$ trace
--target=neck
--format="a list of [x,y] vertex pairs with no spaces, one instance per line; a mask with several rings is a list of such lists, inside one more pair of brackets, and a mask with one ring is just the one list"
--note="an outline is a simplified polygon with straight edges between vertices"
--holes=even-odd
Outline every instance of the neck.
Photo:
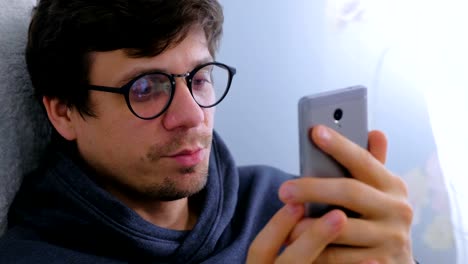
[[179,200],[166,202],[156,202],[152,204],[141,206],[135,205],[130,207],[136,211],[141,217],[147,221],[152,223],[160,227],[169,229],[178,230],[189,230],[193,229],[198,217],[195,211],[189,205],[188,198],[184,198]]
[[114,194],[116,197],[133,210],[145,220],[157,226],[168,229],[183,231],[193,229],[197,221],[199,214],[199,209],[193,205],[196,204],[189,202],[189,198],[184,198],[173,201],[155,201],[150,203],[146,201],[144,202],[137,202],[126,199],[118,195]]

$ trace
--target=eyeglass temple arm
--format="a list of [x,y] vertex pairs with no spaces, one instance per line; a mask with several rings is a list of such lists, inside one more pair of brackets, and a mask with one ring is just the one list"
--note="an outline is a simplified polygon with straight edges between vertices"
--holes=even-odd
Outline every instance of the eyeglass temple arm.
[[92,85],[88,85],[88,90],[92,90],[108,92],[120,94],[124,94],[123,93],[122,89],[118,89],[109,87],[101,86]]

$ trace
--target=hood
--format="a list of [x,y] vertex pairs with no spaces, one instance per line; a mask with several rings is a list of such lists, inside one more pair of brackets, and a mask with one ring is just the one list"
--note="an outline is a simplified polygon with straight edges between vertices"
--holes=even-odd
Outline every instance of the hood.
[[214,132],[207,185],[200,195],[203,206],[197,223],[192,231],[176,231],[158,227],[146,221],[136,213],[100,187],[67,155],[57,150],[51,150],[42,169],[26,177],[10,211],[10,226],[19,225],[36,231],[43,240],[55,245],[94,255],[116,257],[125,262],[138,259],[139,263],[157,260],[161,263],[200,263],[216,250],[216,244],[231,221],[236,207],[239,184],[238,172],[232,158],[225,145],[216,132]]

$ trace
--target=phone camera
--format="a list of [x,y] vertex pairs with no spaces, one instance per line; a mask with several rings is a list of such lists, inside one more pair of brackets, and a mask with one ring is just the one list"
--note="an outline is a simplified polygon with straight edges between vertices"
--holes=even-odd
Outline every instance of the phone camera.
[[336,109],[333,115],[333,116],[335,120],[335,121],[339,121],[341,120],[343,116],[343,112],[342,109],[338,109],[340,108]]

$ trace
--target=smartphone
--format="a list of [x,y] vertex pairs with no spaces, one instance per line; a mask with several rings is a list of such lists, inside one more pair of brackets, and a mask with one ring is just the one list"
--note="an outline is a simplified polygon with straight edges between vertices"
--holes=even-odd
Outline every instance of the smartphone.
[[[310,130],[315,126],[321,124],[333,129],[367,150],[368,138],[367,101],[367,89],[363,86],[354,86],[346,88],[335,90],[303,97],[299,101],[298,105],[299,127],[300,171],[301,177],[351,177],[347,170],[330,156],[322,151],[314,144],[310,138]],[[338,207],[331,205],[316,203],[306,204],[306,214],[311,217],[319,217],[334,208]],[[348,215],[356,217],[356,214],[341,207]]]

